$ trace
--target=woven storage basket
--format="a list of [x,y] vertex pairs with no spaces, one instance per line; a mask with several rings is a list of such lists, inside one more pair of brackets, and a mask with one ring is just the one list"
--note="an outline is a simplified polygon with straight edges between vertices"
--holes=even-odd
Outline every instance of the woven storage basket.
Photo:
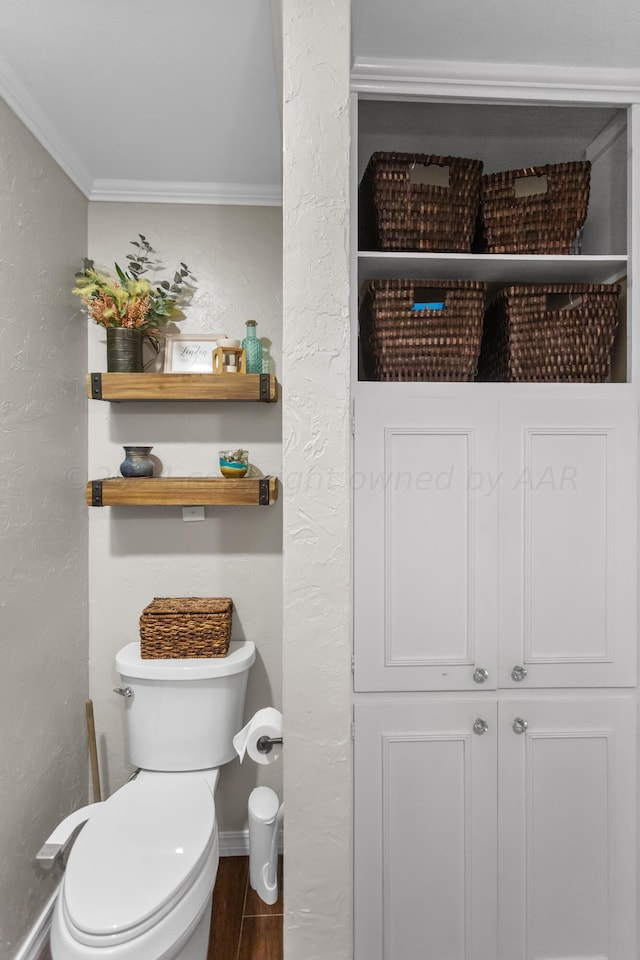
[[232,619],[232,600],[228,598],[156,598],[143,610],[140,621],[141,657],[148,659],[205,658],[226,656],[230,642]]
[[[619,285],[570,284],[512,286],[501,291],[486,312],[479,370],[480,379],[516,382],[524,381],[551,382],[603,382],[609,374],[612,350],[618,319]],[[563,308],[549,301],[550,296],[568,304]]]
[[[566,255],[571,253],[586,219],[589,200],[590,164],[587,160],[553,165],[541,166],[486,175],[481,178],[480,223],[481,246],[485,253],[550,254]],[[516,196],[516,182],[534,178],[546,178],[546,192],[525,196]]]
[[[359,191],[360,248],[385,251],[470,252],[476,225],[482,164],[479,160],[421,154],[379,152],[372,155],[364,174]],[[412,182],[412,169],[419,165],[449,168],[448,186]]]
[[[481,341],[486,284],[478,282],[445,281],[375,280],[369,283],[360,311],[360,340],[366,374],[370,379],[384,381],[468,381],[473,379],[476,371]],[[415,303],[420,302],[425,294],[444,304],[442,309],[413,310]]]

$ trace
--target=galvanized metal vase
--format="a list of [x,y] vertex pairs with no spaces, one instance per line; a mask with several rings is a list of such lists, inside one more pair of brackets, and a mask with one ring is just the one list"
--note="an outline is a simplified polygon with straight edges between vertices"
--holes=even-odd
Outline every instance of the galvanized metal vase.
[[142,352],[143,340],[143,332],[138,329],[132,329],[117,327],[110,327],[106,329],[107,339],[107,372],[131,372],[138,373],[143,372],[143,356]]

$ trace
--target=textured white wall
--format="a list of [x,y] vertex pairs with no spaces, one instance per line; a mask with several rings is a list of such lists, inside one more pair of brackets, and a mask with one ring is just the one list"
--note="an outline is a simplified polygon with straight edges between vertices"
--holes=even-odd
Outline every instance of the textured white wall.
[[77,262],[86,252],[87,202],[10,110],[0,100],[0,285],[2,309],[0,324],[0,480],[3,492],[0,508],[0,653],[2,681],[0,704],[0,957],[12,957],[53,890],[57,876],[41,872],[33,858],[55,824],[86,799],[86,748],[84,703],[87,693],[87,513],[82,490],[86,457],[86,403],[84,397],[86,327],[70,292]]
[[637,68],[640,30],[640,9],[635,0],[591,0],[587,7],[581,0],[522,0],[518,4],[507,0],[451,0],[434,17],[432,6],[420,0],[354,0],[354,55],[367,60],[379,58],[401,58],[423,60],[540,64],[600,68]]
[[352,954],[351,893],[351,835],[350,644],[349,343],[349,164],[350,0],[315,3],[284,0],[284,280],[283,377],[285,396],[283,430],[284,470],[288,485],[284,508],[284,641],[283,676],[285,716],[285,957],[289,960],[343,960]]
[[[125,761],[123,701],[111,691],[118,681],[113,669],[114,655],[123,644],[138,639],[138,618],[153,596],[231,596],[235,603],[233,638],[254,640],[259,657],[249,677],[246,716],[266,705],[281,706],[282,508],[280,501],[271,507],[208,508],[203,522],[182,522],[180,507],[92,508],[90,512],[90,676],[106,792],[119,788],[131,769]],[[91,203],[89,215],[89,255],[102,265],[124,264],[130,241],[139,233],[146,235],[169,272],[180,261],[186,261],[198,279],[197,292],[179,329],[183,332],[223,332],[242,339],[249,317],[258,321],[257,335],[270,341],[276,374],[281,380],[281,210],[268,208]],[[89,477],[118,476],[125,443],[148,443],[163,464],[163,476],[218,475],[217,450],[235,445],[248,448],[251,461],[265,473],[281,475],[282,404],[148,403],[89,403]],[[244,829],[248,794],[258,782],[281,791],[281,764],[266,767],[235,761],[223,767],[217,800],[220,830],[229,831]],[[89,369],[106,370],[105,331],[90,321]]]

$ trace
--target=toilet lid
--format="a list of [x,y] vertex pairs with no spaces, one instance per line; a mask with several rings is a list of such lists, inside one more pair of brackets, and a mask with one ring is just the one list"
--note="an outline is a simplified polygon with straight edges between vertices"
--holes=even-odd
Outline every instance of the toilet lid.
[[66,914],[78,931],[93,936],[120,935],[141,925],[155,915],[165,914],[184,893],[198,874],[215,838],[215,807],[211,788],[203,778],[174,774],[158,775],[132,780],[119,790],[94,814],[81,831],[73,847],[66,870],[64,885]]

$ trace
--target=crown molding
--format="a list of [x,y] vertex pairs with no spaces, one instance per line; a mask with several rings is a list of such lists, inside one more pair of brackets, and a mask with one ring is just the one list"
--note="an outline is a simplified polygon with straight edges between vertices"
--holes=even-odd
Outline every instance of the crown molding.
[[181,204],[277,206],[282,205],[282,190],[279,185],[265,184],[209,183],[95,179],[89,194],[89,201],[112,202],[166,203]]
[[168,182],[94,179],[66,140],[20,81],[4,59],[0,58],[0,95],[24,125],[88,200],[97,201],[221,205],[282,206],[282,185],[262,184]]
[[640,101],[640,69],[551,66],[535,64],[521,64],[474,62],[356,58],[352,73],[352,89],[358,93],[385,96],[463,98],[520,99],[563,102],[568,100],[589,103],[615,103],[621,106]]
[[5,60],[0,58],[0,94],[7,104],[20,120],[84,195],[90,197],[92,177],[69,145],[16,76]]

